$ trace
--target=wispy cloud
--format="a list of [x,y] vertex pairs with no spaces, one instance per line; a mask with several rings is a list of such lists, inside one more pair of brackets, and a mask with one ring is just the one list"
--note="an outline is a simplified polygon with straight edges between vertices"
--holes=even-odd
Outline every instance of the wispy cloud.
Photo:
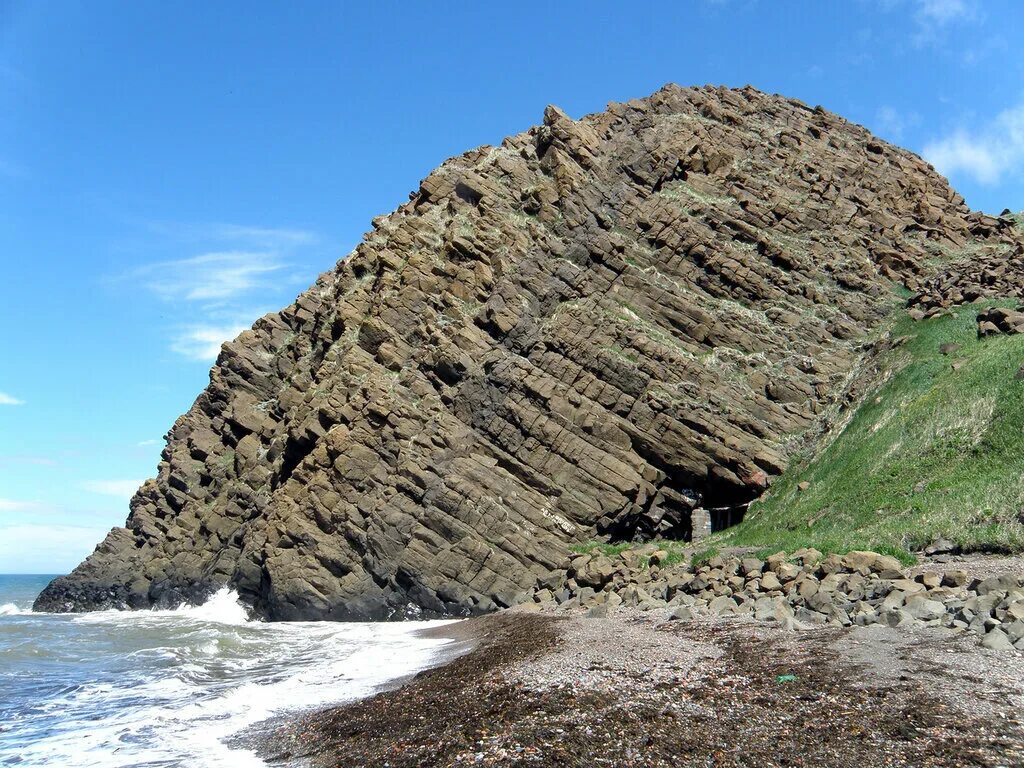
[[226,241],[245,241],[265,247],[276,248],[285,248],[313,244],[319,241],[319,237],[316,233],[306,230],[299,229],[259,227],[222,223],[208,226],[205,231],[210,237]]
[[161,440],[157,439],[148,439],[137,442],[136,445],[138,447],[146,447],[156,445],[162,442]]
[[189,359],[196,361],[212,361],[216,359],[223,343],[235,338],[243,331],[249,328],[250,324],[230,324],[226,325],[200,325],[187,327],[180,330],[172,342],[171,347],[173,351]]
[[45,507],[41,502],[35,501],[16,500],[5,498],[0,498],[0,512],[26,512],[39,511]]
[[947,24],[958,19],[973,17],[974,9],[973,5],[965,0],[917,0],[917,17],[924,21],[937,24]]
[[4,158],[0,157],[0,176],[13,179],[26,178],[29,174],[23,167],[12,162]]
[[128,480],[97,480],[85,482],[83,488],[92,493],[124,499],[130,499],[144,482],[143,480],[126,479]]
[[991,185],[998,183],[1004,174],[1015,172],[1024,165],[1024,103],[1002,112],[989,122],[973,129],[959,128],[945,136],[926,144],[922,151],[923,156],[942,173],[948,177],[963,174],[982,184]]
[[254,307],[269,303],[271,296],[279,295],[282,287],[309,280],[311,269],[301,265],[303,254],[308,259],[312,248],[322,245],[319,235],[306,229],[251,226],[227,223],[181,224],[149,222],[146,229],[180,250],[197,254],[143,265],[121,276],[121,281],[140,285],[164,302],[175,305],[183,320],[168,327],[170,349],[188,360],[210,362],[216,358],[223,342],[230,340],[249,327],[266,310],[254,311]]
[[13,455],[0,455],[0,466],[21,465],[50,466],[57,466],[58,462],[52,458],[48,457],[23,454],[17,454]]
[[256,226],[222,222],[192,223],[149,221],[144,225],[152,234],[166,240],[172,240],[189,246],[206,245],[213,243],[229,243],[235,246],[260,250],[285,250],[294,247],[319,243],[321,238],[316,232],[300,228]]
[[153,292],[165,299],[182,299],[188,301],[215,301],[233,298],[256,289],[273,273],[284,269],[286,265],[276,254],[263,252],[228,251],[207,253],[184,259],[154,263],[136,270],[135,275]]
[[979,14],[976,0],[914,0],[914,21],[916,25],[916,32],[913,38],[914,44],[918,46],[937,43],[944,39],[948,29],[957,23],[972,22],[977,20]]
[[891,106],[883,106],[877,110],[874,126],[878,134],[892,141],[899,142],[904,140],[907,130],[919,124],[921,118],[916,112],[904,113]]
[[4,392],[0,391],[0,405],[8,405],[13,406],[24,405],[24,401],[8,394]]

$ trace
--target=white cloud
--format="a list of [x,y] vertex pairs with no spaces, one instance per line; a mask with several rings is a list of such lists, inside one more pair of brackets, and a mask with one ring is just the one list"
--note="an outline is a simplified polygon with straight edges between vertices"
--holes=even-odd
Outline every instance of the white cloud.
[[237,337],[242,331],[246,330],[251,326],[242,324],[229,324],[227,325],[207,325],[193,326],[183,329],[174,340],[171,346],[172,350],[181,355],[195,361],[214,361],[219,354],[222,344]]
[[0,176],[17,179],[27,177],[28,173],[20,166],[15,164],[4,158],[0,157]]
[[140,280],[152,291],[167,300],[183,299],[187,301],[215,301],[229,299],[262,287],[266,278],[286,266],[275,254],[263,252],[237,251],[207,253],[185,259],[155,263],[139,269],[133,275]]
[[878,132],[886,137],[898,142],[903,136],[903,130],[906,126],[902,116],[890,106],[883,106],[874,118],[874,124],[876,124]]
[[24,404],[24,401],[3,392],[0,392],[0,405],[10,405],[15,406]]
[[[947,32],[953,25],[974,22],[980,19],[976,0],[914,0],[914,8],[913,19],[917,29],[912,38],[913,44],[917,46],[932,45],[944,42],[947,38]],[[957,42],[963,42],[958,37]]]
[[4,498],[0,498],[0,512],[26,512],[37,511],[45,507],[40,502],[34,501],[30,501],[16,500]]
[[316,243],[320,241],[320,236],[312,231],[295,228],[263,227],[221,222],[209,223],[191,223],[149,221],[146,225],[147,229],[165,240],[172,240],[191,246],[197,244],[209,244],[213,242],[231,243],[233,246],[264,251],[269,250],[286,250],[292,247]]
[[102,495],[111,496],[123,499],[130,499],[144,482],[143,480],[138,480],[131,479],[127,480],[98,480],[85,482],[82,487],[90,492]]
[[[175,258],[144,264],[120,275],[116,282],[141,287],[168,304],[175,318],[166,326],[171,350],[187,359],[206,362],[216,359],[221,344],[246,330],[267,310],[253,311],[253,306],[280,305],[293,296],[291,287],[297,283],[307,285],[315,273],[306,263],[325,246],[317,233],[305,229],[278,227],[252,226],[219,222],[194,224],[147,222],[147,248],[156,234],[161,240],[161,248],[175,248]],[[187,254],[184,258],[176,258],[182,251]]]
[[296,246],[313,244],[320,239],[316,234],[307,230],[295,229],[258,227],[230,224],[215,224],[208,228],[209,236],[220,240],[249,242],[262,248],[283,249]]
[[156,445],[162,442],[161,440],[157,439],[147,439],[138,442],[136,447],[146,447]]
[[961,128],[944,137],[928,143],[922,150],[923,156],[945,175],[950,177],[959,174],[967,175],[982,184],[991,185],[999,182],[1003,174],[1015,171],[1024,163],[1024,103],[1000,113],[988,124],[973,130]]
[[974,12],[973,6],[964,0],[917,0],[917,17],[923,21],[943,25],[947,24],[958,19],[964,19],[972,17]]
[[140,285],[182,313],[180,320],[167,326],[170,349],[188,360],[207,362],[215,360],[223,342],[235,337],[266,311],[254,312],[252,306],[283,303],[285,289],[297,283],[308,284],[311,276],[309,268],[299,266],[322,244],[318,234],[302,229],[262,227],[226,223],[184,224],[149,222],[148,229],[176,247],[198,254],[144,265],[122,276],[119,281]]
[[0,455],[0,466],[19,465],[52,466],[57,466],[58,462],[50,457],[39,456],[24,454],[9,454],[5,455]]

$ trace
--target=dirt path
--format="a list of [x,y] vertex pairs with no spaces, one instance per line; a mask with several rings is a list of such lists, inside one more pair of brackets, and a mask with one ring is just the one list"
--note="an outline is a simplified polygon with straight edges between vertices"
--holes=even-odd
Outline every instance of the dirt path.
[[1024,701],[1024,654],[995,654],[939,632],[899,632],[879,627],[788,632],[747,622],[677,623],[649,614],[622,614],[606,620],[507,613],[461,624],[459,632],[475,631],[481,639],[476,649],[444,667],[422,673],[404,687],[367,700],[302,718],[275,736],[266,756],[286,764],[407,767],[416,766],[831,766],[1024,766],[1024,730],[1018,716]]

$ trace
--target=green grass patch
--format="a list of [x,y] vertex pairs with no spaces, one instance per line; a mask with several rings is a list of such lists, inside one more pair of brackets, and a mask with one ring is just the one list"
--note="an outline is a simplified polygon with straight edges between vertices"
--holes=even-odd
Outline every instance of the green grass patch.
[[637,555],[637,565],[643,571],[650,566],[651,555],[656,551],[663,551],[667,554],[660,559],[659,567],[665,567],[677,564],[687,560],[686,548],[689,546],[687,542],[679,540],[655,539],[647,542],[622,542],[612,543],[597,541],[591,541],[571,547],[569,551],[580,554],[585,554],[597,552],[610,557],[615,557],[626,551],[636,549],[643,549]]
[[[754,503],[742,524],[714,535],[717,546],[754,546],[789,551],[809,545],[827,553],[869,548],[912,563],[912,553],[940,535],[971,551],[1019,551],[1024,549],[1024,381],[1015,377],[1024,361],[1024,336],[976,337],[976,314],[988,303],[958,307],[953,314],[916,323],[904,315],[895,324],[892,335],[910,337],[903,346],[893,351],[887,365],[897,372],[862,404],[846,428],[815,455],[796,461],[764,498]],[[938,349],[944,343],[960,344],[959,350],[943,356]]]
[[588,554],[596,551],[609,557],[618,555],[622,552],[634,546],[631,542],[608,543],[606,542],[591,541],[579,545],[575,545],[570,548],[570,551],[580,554]]
[[694,566],[703,565],[719,554],[719,548],[712,546],[694,553],[691,561]]
[[659,567],[669,567],[680,563],[686,560],[685,554],[678,548],[672,548],[667,550],[667,555],[663,558],[659,564]]

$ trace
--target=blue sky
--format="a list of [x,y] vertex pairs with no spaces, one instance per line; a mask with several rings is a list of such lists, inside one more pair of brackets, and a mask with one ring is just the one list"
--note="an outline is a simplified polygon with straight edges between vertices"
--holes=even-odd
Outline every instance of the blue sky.
[[392,210],[444,158],[526,129],[554,102],[575,117],[657,90],[663,83],[753,85],[821,105],[927,157],[945,172],[973,207],[995,212],[1024,209],[1024,5],[960,0],[862,0],[796,3],[738,0],[636,4],[573,2],[535,4],[502,14],[497,3],[47,3],[0,0],[0,518],[0,572],[63,572],[87,554],[110,526],[123,523],[131,490],[155,471],[164,433],[204,386],[219,344],[265,312],[280,308],[358,242],[373,216]]

